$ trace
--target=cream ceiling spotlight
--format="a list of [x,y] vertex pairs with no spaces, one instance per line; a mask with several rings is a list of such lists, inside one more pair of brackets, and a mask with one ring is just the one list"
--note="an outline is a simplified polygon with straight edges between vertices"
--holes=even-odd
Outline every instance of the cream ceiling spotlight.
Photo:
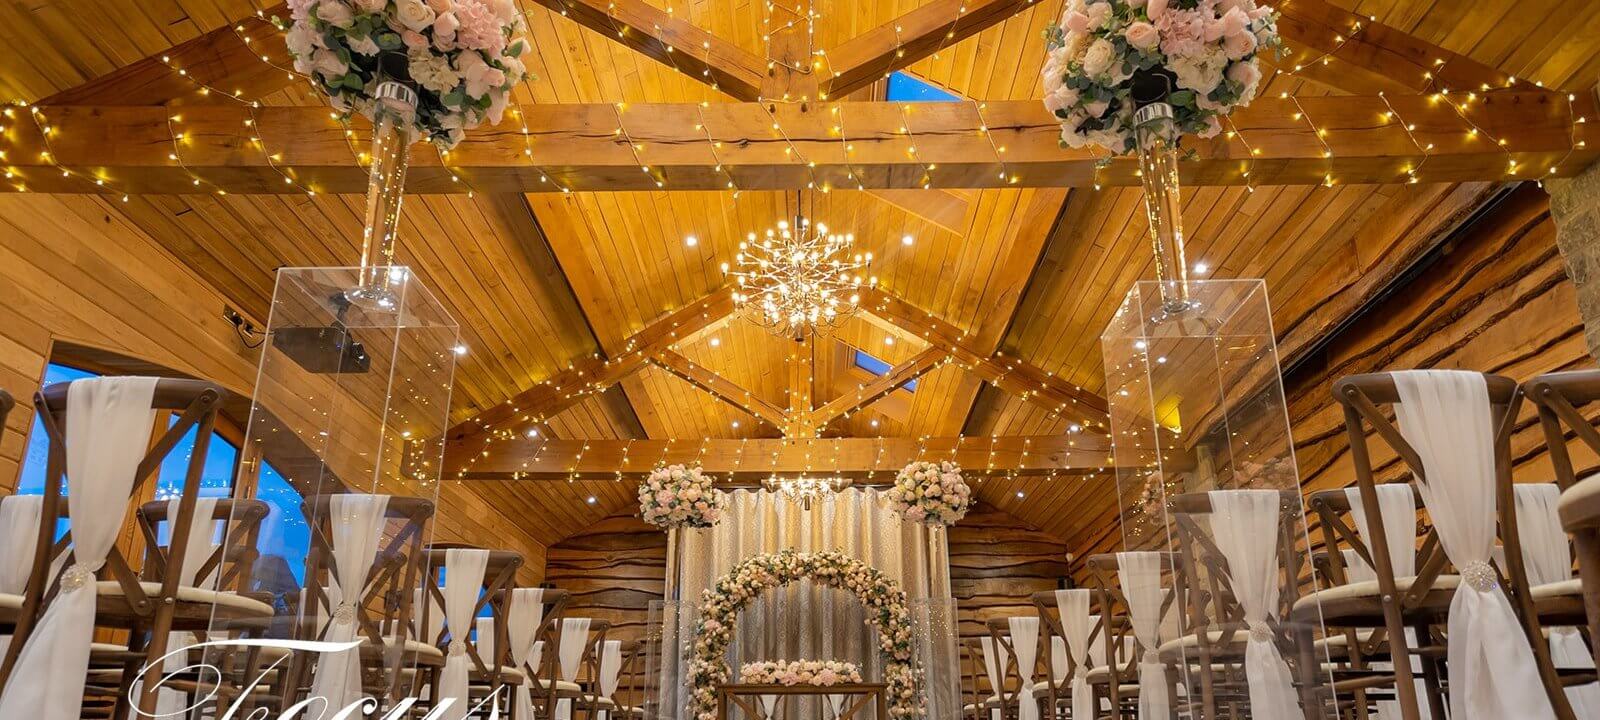
[[877,284],[877,278],[866,273],[873,259],[872,253],[850,255],[855,238],[853,233],[835,233],[824,223],[798,213],[794,221],[781,221],[761,235],[751,232],[741,244],[733,266],[727,270],[738,284],[733,299],[751,320],[779,335],[798,340],[834,329],[858,310],[860,288]]

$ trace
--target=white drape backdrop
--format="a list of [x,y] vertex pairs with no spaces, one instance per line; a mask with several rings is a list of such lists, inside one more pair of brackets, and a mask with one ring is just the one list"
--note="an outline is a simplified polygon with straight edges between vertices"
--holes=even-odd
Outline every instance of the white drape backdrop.
[[[909,597],[914,622],[929,628],[915,635],[937,641],[918,652],[926,666],[925,688],[953,686],[958,674],[947,548],[943,531],[899,520],[876,489],[849,489],[813,503],[809,510],[783,496],[758,490],[732,491],[727,510],[716,528],[672,532],[668,548],[667,599],[662,640],[667,649],[662,656],[662,714],[671,716],[670,708],[680,706],[672,691],[683,678],[679,665],[697,618],[701,593],[744,559],[788,549],[806,552],[836,551],[861,561],[896,581]],[[863,630],[868,617],[853,594],[803,581],[769,591],[750,603],[738,618],[727,660],[735,674],[741,664],[759,660],[833,659],[857,663],[870,681],[883,678],[875,634]],[[794,709],[808,716],[822,712],[805,701]],[[953,692],[948,702],[960,702]]]

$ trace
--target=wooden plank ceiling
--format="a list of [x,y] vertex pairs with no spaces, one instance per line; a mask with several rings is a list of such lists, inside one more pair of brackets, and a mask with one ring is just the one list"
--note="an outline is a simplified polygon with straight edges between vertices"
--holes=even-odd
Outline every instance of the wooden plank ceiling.
[[[732,261],[739,240],[805,208],[838,229],[855,233],[885,291],[956,327],[978,354],[1001,351],[1094,393],[1103,390],[1098,335],[1133,280],[1152,273],[1138,189],[1012,189],[824,193],[675,191],[415,196],[406,200],[400,256],[460,319],[469,353],[460,360],[451,418],[456,423],[503,403],[587,357],[616,357],[650,323],[729,284],[719,264]],[[1490,187],[1426,185],[1202,188],[1187,193],[1184,206],[1192,259],[1207,266],[1203,277],[1267,277],[1287,354],[1356,307],[1333,296],[1376,292],[1365,276],[1396,272],[1437,231],[1472,207]],[[277,266],[352,264],[358,254],[363,199],[355,196],[139,196],[111,209],[164,244],[247,315],[264,321]],[[0,57],[0,97],[33,102],[68,90],[74,104],[88,104],[118,89],[90,83],[115,71],[161,73],[134,65],[253,14],[260,6],[242,0],[64,1],[45,3],[0,2],[0,42],[25,50]],[[1334,0],[1336,4],[1491,67],[1561,89],[1587,89],[1600,72],[1600,6],[1548,0]],[[517,101],[531,103],[730,102],[734,97],[553,11],[562,3],[525,1],[535,78],[517,92]],[[545,420],[542,432],[561,439],[777,438],[780,429],[652,364]],[[1073,420],[986,384],[953,362],[929,369],[913,392],[901,389],[823,426],[824,436],[1060,435]],[[916,76],[973,101],[1037,99],[1045,27],[1061,13],[1061,0],[1042,0],[971,37],[943,44],[907,69]],[[737,317],[714,323],[671,349],[779,409],[789,405],[789,364],[797,346]],[[994,478],[980,484],[979,497],[1063,539],[1081,539],[1114,516],[1113,479],[1091,476]],[[515,514],[543,518],[529,531],[547,545],[633,501],[626,483],[483,483],[483,493]],[[929,347],[916,333],[862,317],[808,347],[816,407],[851,393],[873,379],[851,363],[855,348],[897,365]],[[783,9],[747,0],[648,1],[758,58],[768,57],[764,31],[789,21]],[[833,48],[935,0],[817,0],[813,48]],[[304,84],[275,73],[251,78],[252,96],[271,106],[318,104]],[[1329,85],[1279,74],[1263,92],[1308,95],[1342,92]],[[230,102],[190,92],[152,93],[152,103]],[[850,94],[856,100],[882,98],[881,81]],[[280,41],[257,25],[249,35],[265,46]]]

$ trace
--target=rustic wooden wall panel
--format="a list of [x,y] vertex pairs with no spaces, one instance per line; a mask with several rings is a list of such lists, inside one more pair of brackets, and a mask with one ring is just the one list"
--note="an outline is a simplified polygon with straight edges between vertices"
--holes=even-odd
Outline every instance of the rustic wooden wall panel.
[[[1055,589],[1067,570],[1065,544],[986,504],[980,504],[959,524],[949,530],[952,591],[957,601],[962,636],[972,636],[983,632],[982,622],[990,618],[1033,613],[1029,597],[1034,591]],[[549,548],[544,580],[572,593],[571,614],[610,620],[621,635],[632,640],[644,632],[649,602],[663,596],[666,559],[666,535],[629,514],[616,514]]]

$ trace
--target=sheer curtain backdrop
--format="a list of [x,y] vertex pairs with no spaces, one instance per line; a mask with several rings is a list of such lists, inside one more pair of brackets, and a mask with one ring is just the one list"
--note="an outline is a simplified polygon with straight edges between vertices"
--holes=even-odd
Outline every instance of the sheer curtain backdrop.
[[[744,559],[788,549],[806,552],[837,551],[883,572],[907,593],[920,645],[918,656],[928,677],[955,677],[954,607],[950,597],[948,551],[943,531],[900,520],[876,489],[851,488],[812,503],[809,510],[781,495],[758,490],[731,491],[728,508],[716,528],[672,532],[668,548],[667,591],[663,621],[662,690],[668,693],[684,679],[680,668],[698,616],[701,594]],[[852,593],[802,581],[764,592],[740,613],[727,658],[735,676],[741,664],[758,660],[839,660],[858,663],[868,681],[882,681],[876,634],[866,629],[867,615]],[[671,716],[676,702],[663,696],[660,715]],[[809,718],[821,710],[807,705],[794,708]]]

